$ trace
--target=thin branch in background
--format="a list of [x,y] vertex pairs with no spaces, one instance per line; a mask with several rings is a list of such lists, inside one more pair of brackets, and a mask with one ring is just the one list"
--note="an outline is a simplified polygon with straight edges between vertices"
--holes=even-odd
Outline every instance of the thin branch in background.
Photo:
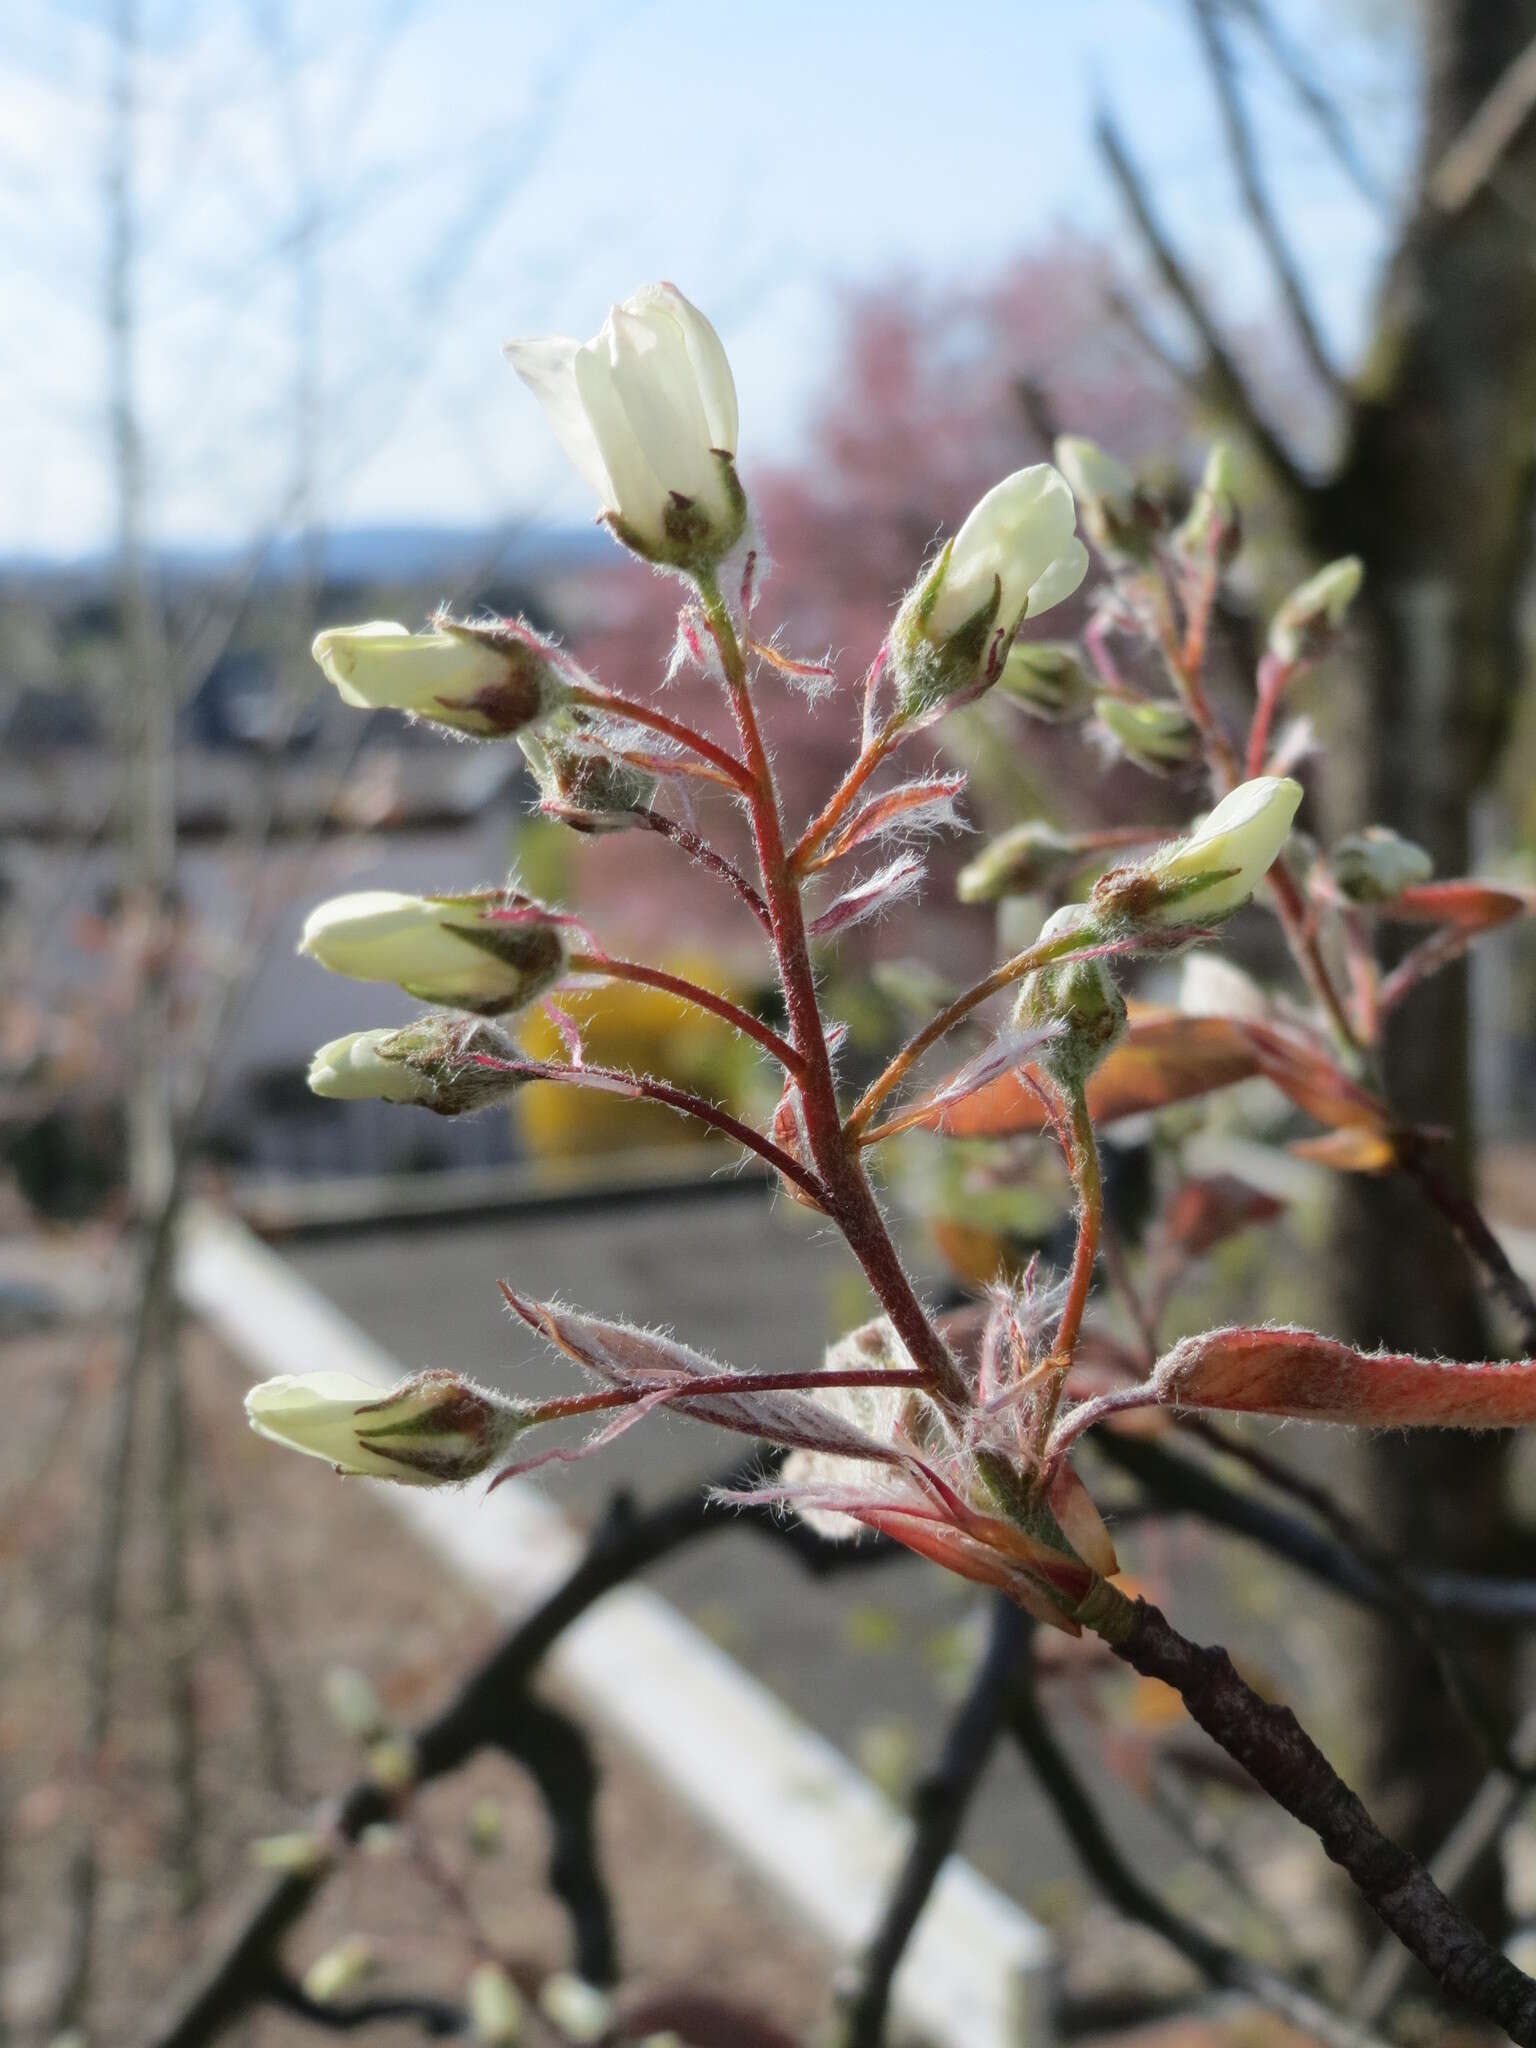
[[1030,1625],[1015,1604],[1000,1596],[994,1603],[987,1648],[969,1688],[949,1726],[937,1759],[916,1785],[911,1800],[915,1828],[903,1867],[887,1899],[880,1926],[854,1973],[845,2004],[844,2048],[881,2048],[894,1977],[943,1866],[954,1847],[1004,1725],[1008,1693],[1019,1659],[1030,1638]]
[[172,1746],[171,1768],[174,1810],[168,1857],[178,1913],[185,1919],[195,1911],[203,1896],[202,1811],[196,1681],[196,1636],[187,1569],[191,1477],[187,1451],[187,1421],[182,1329],[178,1303],[169,1295],[164,1304],[158,1354],[159,1386],[157,1504],[160,1545],[160,1621],[162,1633],[162,1665]]
[[588,1983],[607,1988],[618,1980],[619,1964],[612,1902],[599,1864],[595,1826],[598,1773],[587,1737],[577,1722],[548,1704],[524,1693],[508,1704],[505,1720],[495,1737],[498,1745],[530,1775],[542,1798],[551,1827],[549,1887],[565,1906],[573,1933],[575,1970]]
[[470,2017],[462,2007],[426,1994],[385,1994],[343,2002],[315,2000],[286,1975],[273,1977],[263,1994],[264,2004],[307,2021],[319,2029],[340,2033],[350,2033],[391,2022],[414,2022],[424,2036],[434,2039],[467,2035]]
[[1363,157],[1349,125],[1336,102],[1305,65],[1303,59],[1282,34],[1264,0],[1224,0],[1229,10],[1247,22],[1262,42],[1273,65],[1360,194],[1383,212],[1390,204],[1384,188]]
[[1095,120],[1095,141],[1162,282],[1181,307],[1204,346],[1220,400],[1230,407],[1274,474],[1293,498],[1305,497],[1309,489],[1291,453],[1259,407],[1236,360],[1217,327],[1212,314],[1155,213],[1147,186],[1110,111],[1101,105]]
[[1327,349],[1301,273],[1268,194],[1221,13],[1218,0],[1189,0],[1193,23],[1218,100],[1229,153],[1244,208],[1256,236],[1265,251],[1303,352],[1322,385],[1336,396],[1342,392],[1341,379]]
[[1536,38],[1532,39],[1504,72],[1432,170],[1427,183],[1428,195],[1446,213],[1460,212],[1492,180],[1500,163],[1536,108]]
[[1490,1765],[1529,1781],[1529,1776],[1511,1756],[1499,1718],[1446,1637],[1429,1600],[1393,1556],[1322,1484],[1307,1480],[1258,1445],[1229,1434],[1205,1419],[1187,1418],[1184,1426],[1219,1453],[1243,1464],[1270,1487],[1298,1501],[1314,1513],[1349,1552],[1376,1574],[1390,1600],[1433,1664],[1448,1700],[1474,1737]]
[[[452,1698],[413,1738],[419,1783],[428,1783],[458,1768],[483,1748],[501,1746],[509,1717],[538,1666],[558,1638],[604,1595],[701,1536],[746,1526],[783,1545],[803,1566],[820,1577],[884,1554],[876,1548],[830,1542],[802,1526],[792,1530],[772,1510],[734,1506],[728,1496],[760,1481],[781,1461],[778,1453],[758,1451],[702,1487],[690,1486],[639,1512],[625,1495],[615,1499],[580,1561],[564,1581],[512,1629],[465,1678]],[[245,1914],[214,1943],[178,1987],[145,2036],[145,2048],[199,2048],[269,1997],[280,1978],[278,1955],[282,1941],[327,1882],[324,1869],[285,1873],[264,1885]],[[365,1778],[328,1809],[331,1833],[340,1844],[354,1843],[369,1825],[388,1816],[388,1802],[376,1785]]]
[[1107,310],[1138,348],[1196,404],[1203,403],[1208,396],[1199,366],[1182,357],[1156,334],[1142,310],[1130,295],[1118,286],[1112,286],[1105,290],[1104,301]]
[[1461,1247],[1481,1273],[1489,1294],[1513,1317],[1519,1327],[1521,1347],[1529,1354],[1536,1354],[1536,1296],[1516,1269],[1473,1198],[1457,1185],[1434,1158],[1433,1141],[1413,1133],[1400,1135],[1396,1147],[1396,1163],[1444,1218]]
[[[1525,1715],[1509,1746],[1519,1769],[1516,1774],[1496,1769],[1487,1775],[1460,1817],[1429,1862],[1430,1874],[1448,1895],[1455,1897],[1484,1856],[1494,1847],[1528,1801],[1531,1769],[1536,1766],[1536,1709]],[[1377,1949],[1350,2004],[1351,2013],[1372,2025],[1385,2014],[1412,1971],[1412,1960],[1397,1942],[1387,1939]]]
[[200,1502],[208,1547],[213,1552],[219,1577],[218,1598],[223,1624],[242,1661],[254,1700],[255,1733],[266,1785],[275,1797],[288,1803],[296,1793],[286,1704],[263,1643],[261,1630],[242,1578],[235,1534],[217,1474],[211,1470],[206,1445],[192,1462],[195,1473],[203,1476]]
[[1032,1677],[1026,1669],[1016,1684],[1009,1715],[1010,1730],[1083,1865],[1108,1900],[1126,1916],[1152,1929],[1197,1967],[1212,1984],[1242,1992],[1330,2048],[1384,2048],[1366,2027],[1326,2006],[1306,1990],[1223,1943],[1179,1914],[1135,1872],[1116,1846],[1086,1788],[1042,1710]]

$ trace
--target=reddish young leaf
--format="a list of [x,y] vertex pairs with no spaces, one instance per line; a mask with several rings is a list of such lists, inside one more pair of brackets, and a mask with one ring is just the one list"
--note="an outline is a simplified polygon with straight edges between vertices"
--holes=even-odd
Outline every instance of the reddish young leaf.
[[1201,1257],[1219,1243],[1253,1225],[1272,1220],[1283,1212],[1284,1204],[1232,1174],[1219,1174],[1186,1181],[1179,1189],[1163,1215],[1162,1234],[1167,1247],[1189,1261]]
[[1358,1129],[1386,1142],[1390,1128],[1390,1115],[1381,1100],[1351,1080],[1321,1048],[1265,1025],[1247,1022],[1240,1027],[1255,1050],[1261,1072],[1293,1102],[1319,1122],[1333,1130]]
[[959,821],[955,803],[968,779],[961,773],[930,777],[901,784],[869,799],[839,831],[817,861],[818,867],[845,855],[864,844],[895,832],[930,832]]
[[1486,930],[1531,911],[1536,900],[1533,892],[1508,889],[1466,878],[1413,885],[1376,907],[1378,915],[1400,921],[1448,924],[1467,930]]
[[1227,1411],[1371,1427],[1516,1427],[1536,1421],[1536,1360],[1481,1363],[1444,1362],[1404,1355],[1363,1353],[1320,1334],[1291,1328],[1224,1328],[1182,1341],[1161,1359],[1151,1381],[1159,1400],[1174,1408]]
[[924,878],[924,864],[920,858],[906,854],[845,891],[814,919],[810,926],[811,935],[820,937],[878,916],[894,903],[919,888]]
[[[1133,1010],[1130,1028],[1090,1080],[1087,1099],[1095,1122],[1101,1125],[1132,1114],[1160,1109],[1228,1086],[1253,1076],[1259,1069],[1258,1056],[1238,1023],[1226,1018],[1193,1017],[1167,1010]],[[1039,1098],[1020,1074],[1005,1074],[956,1105],[945,1105],[941,1088],[920,1126],[954,1137],[1006,1136],[1044,1130],[1047,1116]]]

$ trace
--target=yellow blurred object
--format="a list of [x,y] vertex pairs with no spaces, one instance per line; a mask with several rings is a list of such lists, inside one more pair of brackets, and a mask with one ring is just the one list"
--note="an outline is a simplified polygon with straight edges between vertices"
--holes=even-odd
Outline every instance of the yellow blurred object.
[[[741,1114],[745,1110],[758,1057],[750,1043],[724,1022],[671,994],[625,982],[610,982],[594,988],[561,990],[557,1002],[580,1025],[586,1063],[660,1077]],[[536,1082],[518,1091],[512,1108],[522,1139],[532,1155],[546,1157],[593,1156],[626,1149],[705,1140],[702,1127],[666,1107],[572,1086]],[[560,1061],[567,1057],[557,1028],[540,1007],[524,1014],[517,1036],[531,1057]],[[721,992],[727,992],[711,961],[688,956],[661,962],[669,970]]]

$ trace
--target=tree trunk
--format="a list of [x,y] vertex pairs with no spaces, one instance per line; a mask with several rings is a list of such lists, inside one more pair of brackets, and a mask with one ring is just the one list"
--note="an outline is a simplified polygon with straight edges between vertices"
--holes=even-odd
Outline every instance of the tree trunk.
[[[1425,10],[1424,123],[1417,198],[1387,280],[1341,473],[1314,501],[1313,539],[1324,554],[1360,553],[1367,567],[1364,608],[1366,739],[1352,815],[1390,825],[1427,848],[1444,876],[1467,872],[1472,801],[1498,755],[1521,672],[1517,609],[1527,570],[1536,423],[1535,139],[1526,128],[1464,208],[1448,213],[1428,195],[1435,165],[1536,31],[1536,0],[1437,0]],[[1445,1228],[1404,1180],[1351,1177],[1343,1185],[1337,1242],[1340,1307],[1353,1339],[1448,1356],[1486,1356],[1487,1331],[1472,1276]],[[1383,1438],[1364,1457],[1383,1526],[1404,1556],[1483,1570],[1508,1567],[1504,1446],[1495,1438]],[[1404,1789],[1402,1820],[1418,1846],[1435,1843],[1466,1799],[1480,1762],[1419,1653],[1396,1632],[1386,1647],[1381,1782]],[[1445,972],[1411,1000],[1390,1035],[1384,1063],[1391,1100],[1416,1121],[1456,1133],[1446,1164],[1469,1180],[1473,1158],[1467,977]],[[1508,1692],[1508,1658],[1495,1641],[1473,1645],[1479,1677],[1497,1694]]]

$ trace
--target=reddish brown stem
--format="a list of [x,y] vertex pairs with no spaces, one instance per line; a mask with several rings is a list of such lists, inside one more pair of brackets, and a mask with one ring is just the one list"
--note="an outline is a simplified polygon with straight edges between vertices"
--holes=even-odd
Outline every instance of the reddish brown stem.
[[805,1066],[797,1050],[753,1014],[726,997],[687,978],[645,964],[598,955],[572,955],[567,965],[572,972],[588,972],[609,978],[649,986],[678,997],[717,1016],[752,1039],[797,1078]]
[[1257,697],[1247,744],[1246,773],[1250,779],[1263,773],[1274,719],[1279,704],[1295,673],[1295,665],[1283,661],[1271,654],[1266,654],[1260,662],[1257,678]]
[[771,938],[772,927],[766,904],[746,876],[730,861],[718,852],[690,828],[652,808],[630,814],[648,829],[666,838],[729,886],[746,905]]
[[821,845],[843,820],[854,800],[898,742],[906,721],[893,717],[869,745],[863,749],[821,811],[804,829],[789,856],[790,868],[797,873],[804,872]]
[[745,1148],[756,1153],[804,1191],[818,1208],[828,1209],[828,1193],[816,1175],[762,1133],[717,1105],[654,1077],[631,1074],[618,1069],[588,1065],[568,1067],[536,1060],[505,1060],[479,1053],[474,1064],[523,1080],[542,1080],[573,1085],[616,1084],[620,1091],[641,1099],[656,1101],[729,1136]]
[[641,701],[595,687],[580,687],[571,692],[575,701],[663,734],[717,767],[742,794],[750,794],[750,777],[744,764],[732,754],[689,725],[668,715]]
[[[918,1368],[852,1368],[827,1371],[730,1372],[679,1380],[670,1398],[682,1401],[739,1393],[800,1392],[814,1394],[825,1389],[890,1385],[925,1387],[930,1377]],[[605,1389],[589,1393],[556,1398],[538,1405],[538,1423],[570,1419],[636,1404],[656,1394],[666,1382],[656,1379],[645,1384]]]
[[845,1137],[816,990],[798,885],[785,847],[773,777],[750,698],[742,653],[730,615],[712,579],[699,579],[707,625],[718,647],[745,760],[752,774],[751,814],[765,901],[768,905],[792,1038],[806,1065],[798,1080],[807,1144],[821,1183],[819,1198],[829,1210],[904,1345],[936,1394],[958,1408],[969,1396],[964,1376],[922,1306],[892,1242],[854,1147]]

